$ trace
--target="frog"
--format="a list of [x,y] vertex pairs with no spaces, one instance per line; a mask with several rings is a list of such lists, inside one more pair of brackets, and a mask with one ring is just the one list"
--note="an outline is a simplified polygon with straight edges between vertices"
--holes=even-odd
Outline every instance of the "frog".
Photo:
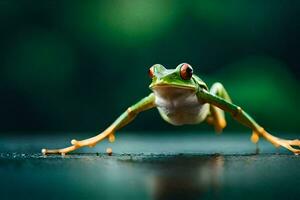
[[84,140],[71,139],[71,145],[67,147],[58,149],[42,149],[43,155],[52,154],[59,154],[64,155],[82,147],[93,147],[102,140],[107,139],[111,142],[115,142],[115,132],[132,122],[136,118],[139,113],[156,108],[163,120],[173,125],[178,126],[190,124],[197,124],[205,122],[213,126],[217,133],[221,133],[227,124],[225,117],[225,113],[229,113],[237,122],[251,129],[252,133],[250,138],[253,143],[257,143],[261,137],[265,139],[276,147],[282,147],[297,155],[300,154],[300,140],[296,139],[290,140],[277,137],[269,133],[260,125],[243,109],[232,102],[231,98],[222,83],[216,82],[209,88],[205,82],[195,74],[192,66],[187,63],[181,63],[176,68],[168,69],[160,64],[156,64],[150,67],[148,71],[149,76],[152,81],[148,88],[152,91],[148,95],[129,107],[107,128],[102,132],[95,136]]

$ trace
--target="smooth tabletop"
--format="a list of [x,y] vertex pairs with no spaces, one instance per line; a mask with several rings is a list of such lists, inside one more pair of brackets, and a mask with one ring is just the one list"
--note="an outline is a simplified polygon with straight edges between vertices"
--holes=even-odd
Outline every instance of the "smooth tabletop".
[[[8,134],[0,137],[0,185],[1,199],[127,199],[279,199],[297,199],[300,195],[300,158],[281,148],[277,149],[261,138],[258,147],[249,141],[250,133],[231,134],[227,132],[220,135],[213,133],[161,133],[157,132],[139,133],[118,132],[116,136],[116,142],[111,144],[106,141],[99,144],[94,148],[84,148],[63,157],[59,155],[53,155],[43,156],[40,152],[41,148],[49,147],[63,147],[70,144],[71,139],[82,139],[94,135],[90,133],[69,135],[63,133],[57,134],[42,134],[36,133],[24,136],[20,136]],[[107,147],[111,147],[113,151],[112,157],[105,153]],[[298,134],[293,134],[284,137],[296,138]]]

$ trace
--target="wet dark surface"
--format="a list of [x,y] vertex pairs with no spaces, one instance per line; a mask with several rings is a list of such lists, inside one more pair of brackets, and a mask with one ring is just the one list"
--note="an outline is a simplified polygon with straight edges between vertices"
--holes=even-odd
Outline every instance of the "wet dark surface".
[[[0,169],[1,199],[94,199],[300,199],[300,157],[294,155],[283,149],[276,149],[270,144],[264,141],[260,141],[258,155],[256,147],[249,140],[250,133],[238,134],[231,134],[225,133],[219,137],[212,133],[168,134],[160,133],[142,135],[126,133],[118,133],[116,142],[112,144],[104,142],[93,148],[86,148],[65,156],[56,155],[44,156],[39,153],[41,148],[48,147],[62,147],[68,144],[72,138],[61,133],[61,137],[40,135],[17,137],[12,135],[0,138]],[[113,156],[103,153],[108,146],[113,148]],[[90,134],[76,135],[78,139],[91,136]],[[289,135],[292,139],[298,135]]]

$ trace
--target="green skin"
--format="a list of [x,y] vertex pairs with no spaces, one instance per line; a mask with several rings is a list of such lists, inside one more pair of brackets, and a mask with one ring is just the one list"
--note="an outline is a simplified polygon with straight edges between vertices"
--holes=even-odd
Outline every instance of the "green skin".
[[85,146],[93,147],[103,139],[108,138],[112,143],[114,140],[114,133],[132,121],[140,112],[156,107],[158,108],[160,114],[164,120],[174,125],[193,124],[197,124],[206,121],[214,126],[217,132],[221,132],[226,125],[224,111],[229,113],[240,123],[249,128],[253,131],[251,139],[254,143],[258,142],[259,137],[263,137],[277,147],[281,146],[289,150],[295,154],[300,154],[300,149],[293,147],[300,146],[300,140],[287,140],[276,137],[268,133],[259,125],[243,110],[238,106],[233,104],[227,92],[221,83],[215,83],[209,90],[206,84],[197,76],[193,74],[190,78],[186,80],[182,78],[181,73],[182,66],[188,64],[182,63],[174,69],[167,69],[159,64],[152,66],[153,72],[152,82],[149,87],[152,91],[152,93],[127,109],[114,123],[101,133],[91,138],[79,141],[72,139],[72,146],[60,149],[42,149],[43,154],[59,153],[63,155],[69,152]]

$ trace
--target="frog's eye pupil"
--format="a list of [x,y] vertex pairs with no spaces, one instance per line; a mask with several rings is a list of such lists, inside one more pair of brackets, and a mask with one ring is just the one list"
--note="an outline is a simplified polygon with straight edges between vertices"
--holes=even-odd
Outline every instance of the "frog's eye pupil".
[[154,77],[154,67],[153,66],[149,69],[148,74],[151,79],[152,78]]
[[193,68],[188,64],[183,64],[181,67],[180,71],[180,75],[182,79],[187,80],[191,79],[191,78],[193,74]]

